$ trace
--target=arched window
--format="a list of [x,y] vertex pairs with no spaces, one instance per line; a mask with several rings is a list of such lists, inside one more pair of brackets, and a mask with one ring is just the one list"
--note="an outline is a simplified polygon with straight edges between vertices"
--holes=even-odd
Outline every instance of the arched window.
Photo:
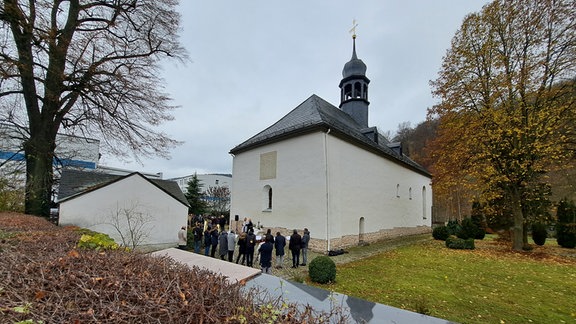
[[263,189],[263,209],[266,211],[270,211],[272,210],[273,202],[273,194],[272,187],[268,185],[265,185]]
[[412,200],[412,189],[410,186],[409,191],[409,200]]
[[347,84],[344,86],[343,93],[343,97],[344,101],[348,100],[352,98],[352,86],[351,84]]
[[361,98],[362,96],[362,84],[360,82],[356,82],[354,85],[354,89],[353,98]]
[[399,198],[400,196],[400,186],[401,185],[397,184],[396,189],[396,197]]

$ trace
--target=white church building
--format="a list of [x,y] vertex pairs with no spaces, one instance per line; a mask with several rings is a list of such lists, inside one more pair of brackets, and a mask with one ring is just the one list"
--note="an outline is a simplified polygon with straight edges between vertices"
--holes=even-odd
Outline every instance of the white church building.
[[311,233],[311,248],[320,251],[329,251],[366,242],[371,242],[390,237],[431,232],[432,193],[430,173],[422,167],[403,154],[400,143],[391,143],[373,127],[368,127],[368,86],[370,81],[366,76],[366,65],[357,57],[354,34],[352,58],[345,64],[340,85],[342,99],[338,108],[314,94],[274,124],[230,150],[233,157],[233,174],[234,180],[231,190],[231,225],[237,214],[240,221],[245,217],[251,218],[254,223],[289,236],[294,228],[302,232],[303,228],[308,228]]

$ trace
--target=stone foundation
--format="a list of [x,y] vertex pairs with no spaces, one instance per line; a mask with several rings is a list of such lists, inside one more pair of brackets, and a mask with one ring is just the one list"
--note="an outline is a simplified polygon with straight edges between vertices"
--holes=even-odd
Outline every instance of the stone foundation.
[[[379,241],[406,236],[430,233],[433,231],[429,226],[419,226],[417,227],[411,227],[388,229],[384,229],[377,232],[366,233],[362,235],[349,235],[338,238],[334,238],[330,240],[330,250],[344,249],[352,246],[356,246],[362,243],[373,243]],[[325,252],[327,248],[326,240],[318,240],[319,244],[314,246],[319,248],[314,250],[320,252]]]
[[[427,226],[419,226],[417,227],[406,227],[390,229],[385,229],[377,231],[378,232],[365,233],[360,237],[360,235],[349,235],[339,238],[332,238],[330,241],[330,250],[344,249],[352,246],[356,246],[362,243],[373,243],[378,241],[406,236],[430,233],[432,232],[432,228]],[[312,238],[309,244],[309,249],[310,249],[316,252],[327,252],[327,243],[325,239]],[[280,228],[272,228],[272,233],[275,237],[276,232],[280,232],[283,236],[288,236],[292,235],[292,229]],[[301,236],[303,233],[303,229],[298,231]],[[266,228],[261,234],[265,233]]]

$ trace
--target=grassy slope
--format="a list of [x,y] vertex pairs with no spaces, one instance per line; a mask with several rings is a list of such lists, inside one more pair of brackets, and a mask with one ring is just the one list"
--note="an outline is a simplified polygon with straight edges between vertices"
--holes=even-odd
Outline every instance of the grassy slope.
[[477,249],[473,251],[451,250],[444,247],[443,242],[437,241],[429,241],[403,247],[364,259],[338,266],[337,281],[330,289],[380,303],[416,311],[427,311],[433,316],[464,323],[478,322],[489,323],[559,323],[576,321],[576,263],[574,258],[561,257],[545,253],[543,248],[538,248],[533,252],[526,254],[511,253],[505,244],[504,246],[489,241],[477,243]]

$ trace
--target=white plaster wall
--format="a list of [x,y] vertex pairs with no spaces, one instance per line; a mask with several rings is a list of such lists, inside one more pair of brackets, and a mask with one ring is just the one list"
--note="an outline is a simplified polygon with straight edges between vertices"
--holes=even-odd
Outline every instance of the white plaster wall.
[[[359,219],[364,216],[364,227],[365,233],[402,227],[431,226],[432,189],[430,185],[431,179],[408,169],[381,156],[364,150],[329,134],[318,132],[290,139],[282,142],[264,146],[236,155],[233,160],[233,173],[234,181],[231,191],[231,218],[238,214],[241,221],[245,217],[250,217],[256,225],[258,221],[266,227],[308,228],[313,238],[326,240],[328,231],[331,238],[359,234]],[[276,179],[259,181],[260,154],[277,151],[277,170]],[[273,190],[273,211],[264,211],[265,194],[262,189],[269,184]],[[422,187],[426,187],[426,206],[423,205]],[[326,171],[325,153],[329,157],[327,178]],[[409,196],[409,188],[412,188],[412,200]],[[331,187],[327,196],[326,192],[327,186]],[[398,196],[395,190],[399,184]],[[424,207],[426,211],[426,219],[424,219]],[[328,212],[331,218],[326,220]]]
[[121,208],[133,208],[147,216],[148,220],[142,230],[149,235],[141,245],[177,244],[177,233],[180,227],[187,225],[187,207],[149,182],[138,174],[129,177],[88,193],[84,194],[61,203],[59,221],[60,225],[74,225],[110,235],[119,243],[121,243],[119,235],[113,226],[109,225],[111,215]]
[[[332,237],[336,237],[359,234],[359,219],[364,216],[364,228],[366,233],[380,230],[400,227],[431,226],[431,213],[432,189],[430,185],[431,179],[410,170],[396,163],[344,141],[334,137],[328,137],[327,150],[329,158],[330,206],[330,211],[333,220],[330,231]],[[424,215],[424,199],[422,193],[422,187],[426,187],[426,215]],[[409,191],[412,187],[412,197],[410,200]],[[397,195],[397,184],[399,188]]]
[[[234,215],[239,215],[241,222],[245,216],[251,218],[254,224],[260,223],[266,227],[282,227],[290,229],[295,228],[301,230],[306,227],[313,233],[325,237],[326,225],[326,195],[325,166],[323,152],[323,133],[315,133],[294,138],[281,142],[256,148],[250,151],[237,154],[233,160],[233,182],[231,192],[231,218],[234,219]],[[277,165],[276,178],[268,180],[259,180],[260,172],[260,154],[277,151]],[[262,189],[267,185],[271,185],[273,193],[273,207],[271,211],[265,211],[266,194]]]

